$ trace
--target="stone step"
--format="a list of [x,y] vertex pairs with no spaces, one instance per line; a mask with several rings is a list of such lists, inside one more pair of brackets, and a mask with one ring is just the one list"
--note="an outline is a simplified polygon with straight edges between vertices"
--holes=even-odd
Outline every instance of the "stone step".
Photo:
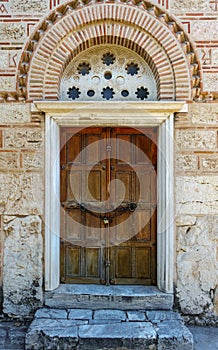
[[55,309],[45,308],[37,311],[35,317],[28,330],[26,337],[26,350],[45,350],[58,349],[71,350],[75,349],[80,350],[110,350],[115,349],[172,350],[193,350],[193,338],[191,333],[185,326],[179,314],[172,311],[158,311],[132,310],[126,311],[106,309],[101,310],[81,309]]
[[151,286],[120,286],[84,285],[77,284],[65,285],[63,284],[53,291],[45,293],[45,305],[54,308],[79,308],[102,309],[106,308],[126,310],[136,309],[155,310],[172,310],[173,304],[173,294],[164,293],[158,290],[158,288]]

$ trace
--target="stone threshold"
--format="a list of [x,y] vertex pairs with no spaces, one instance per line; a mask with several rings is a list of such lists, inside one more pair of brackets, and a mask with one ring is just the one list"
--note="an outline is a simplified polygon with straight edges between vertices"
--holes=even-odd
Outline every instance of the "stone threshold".
[[56,308],[79,308],[102,309],[106,308],[126,310],[136,309],[155,310],[172,310],[174,297],[173,294],[169,294],[162,292],[156,287],[152,286],[114,285],[108,286],[97,285],[89,284],[91,285],[73,284],[61,284],[57,289],[45,293],[45,298],[44,302],[46,306]]
[[132,310],[126,311],[106,309],[99,310],[85,309],[57,309],[43,308],[36,312],[35,317],[28,330],[26,337],[26,350],[60,349],[71,350],[104,350],[121,349],[178,350],[193,350],[193,338],[191,333],[185,326],[181,317],[178,313],[171,311],[158,311]]

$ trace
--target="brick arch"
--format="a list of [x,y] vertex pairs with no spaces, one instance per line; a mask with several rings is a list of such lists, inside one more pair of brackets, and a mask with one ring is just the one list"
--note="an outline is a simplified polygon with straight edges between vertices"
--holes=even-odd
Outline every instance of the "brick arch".
[[189,100],[197,96],[200,92],[200,86],[199,66],[192,45],[184,32],[173,19],[157,7],[145,1],[137,4],[131,1],[127,2],[119,0],[115,3],[101,2],[84,5],[80,2],[75,3],[71,1],[52,12],[49,17],[41,23],[33,34],[26,46],[19,65],[18,87],[20,99],[37,100],[50,99],[58,101],[59,85],[63,72],[67,65],[75,54],[87,48],[100,43],[114,43],[131,48],[141,54],[146,52],[148,61],[157,79],[159,92],[159,99],[172,100]]
[[[110,29],[112,35],[108,35],[107,24],[102,23],[91,28],[83,28],[83,32],[84,37],[87,37],[89,31],[90,38],[85,41],[78,37],[75,43],[71,34],[66,40],[56,47],[53,53],[53,57],[46,62],[46,76],[42,70],[40,77],[38,72],[29,76],[29,86],[39,85],[47,88],[45,89],[40,89],[36,96],[36,90],[30,91],[29,97],[31,100],[36,99],[47,99],[54,100],[58,99],[59,89],[59,84],[64,70],[73,57],[75,57],[78,53],[95,45],[104,44],[113,44],[120,45],[133,50],[142,56],[149,65],[156,79],[158,95],[159,99],[174,100],[175,98],[175,91],[174,76],[171,64],[163,49],[158,46],[151,38],[144,39],[144,43],[139,46],[141,36],[139,32],[133,28],[128,31],[126,27],[121,25],[118,27],[114,24],[112,32]],[[118,30],[121,32],[119,38],[112,34]],[[134,36],[135,38],[134,42],[127,38]],[[69,55],[66,54],[66,44],[69,49]],[[96,35],[100,32],[104,32],[105,34],[101,36]],[[63,65],[57,64],[57,60],[60,62],[66,62]],[[189,89],[189,84],[186,82],[186,88]],[[185,99],[182,95],[180,99]],[[39,57],[42,53],[40,50]],[[164,66],[163,63],[163,56],[164,58]]]

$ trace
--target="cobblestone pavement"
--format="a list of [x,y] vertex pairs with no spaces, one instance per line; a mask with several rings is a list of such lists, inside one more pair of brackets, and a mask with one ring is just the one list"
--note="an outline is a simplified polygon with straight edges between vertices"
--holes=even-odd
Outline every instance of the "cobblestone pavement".
[[24,350],[25,348],[24,343],[25,345],[25,336],[30,322],[24,321],[12,321],[4,319],[5,320],[0,320],[0,349],[3,350]]
[[[0,350],[24,350],[25,336],[28,326],[30,322],[26,321],[25,322],[21,321],[10,321],[5,319],[0,321]],[[218,350],[218,328],[210,327],[188,326],[189,330],[193,333],[194,339],[194,350]]]

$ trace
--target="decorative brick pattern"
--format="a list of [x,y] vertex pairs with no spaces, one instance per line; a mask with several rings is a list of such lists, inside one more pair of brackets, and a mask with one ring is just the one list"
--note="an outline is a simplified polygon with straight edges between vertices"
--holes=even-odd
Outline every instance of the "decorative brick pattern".
[[[34,33],[26,47],[26,52],[22,57],[19,67],[21,76],[20,85],[20,98],[25,95],[29,100],[46,99],[57,100],[60,80],[62,73],[74,55],[82,50],[103,42],[122,45],[128,47],[131,39],[131,48],[137,46],[142,50],[147,51],[157,69],[159,77],[159,99],[166,99],[189,100],[199,94],[198,64],[192,47],[183,31],[175,21],[164,14],[164,12],[149,3],[143,2],[139,7],[132,3],[124,4],[99,3],[95,5],[85,6],[81,8],[79,2],[75,10],[75,3],[61,6]],[[28,86],[25,85],[28,76]],[[195,76],[192,80],[191,75]]]

